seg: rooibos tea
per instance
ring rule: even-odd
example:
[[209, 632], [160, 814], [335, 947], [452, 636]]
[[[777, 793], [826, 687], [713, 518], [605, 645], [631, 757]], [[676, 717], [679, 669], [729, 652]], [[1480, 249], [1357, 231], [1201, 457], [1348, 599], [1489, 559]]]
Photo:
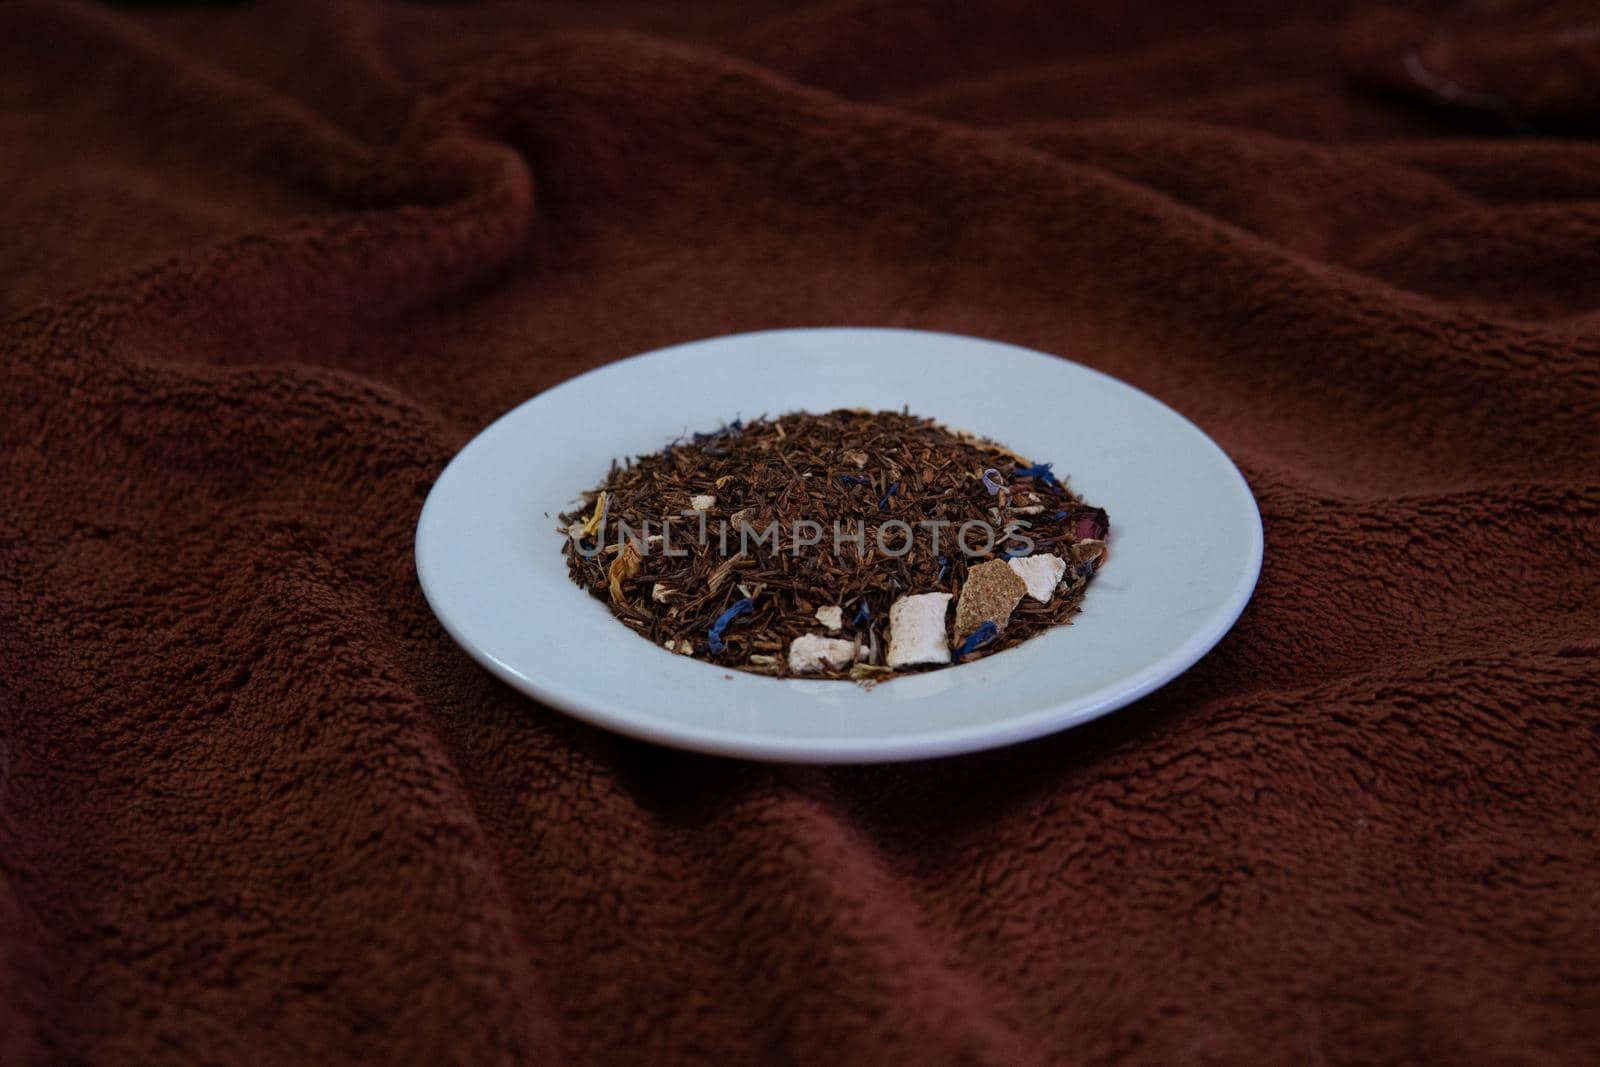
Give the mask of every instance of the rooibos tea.
[[601, 485], [583, 496], [583, 507], [562, 515], [570, 574], [625, 625], [670, 650], [754, 673], [876, 681], [988, 655], [1071, 620], [1106, 554], [1107, 513], [1082, 501], [1045, 463], [1036, 464], [997, 444], [906, 413], [842, 410], [733, 422], [613, 467]]

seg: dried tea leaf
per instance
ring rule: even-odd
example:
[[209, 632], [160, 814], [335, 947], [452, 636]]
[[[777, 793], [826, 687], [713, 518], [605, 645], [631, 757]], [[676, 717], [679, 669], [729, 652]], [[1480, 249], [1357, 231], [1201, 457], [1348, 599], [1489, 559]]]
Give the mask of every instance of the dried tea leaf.
[[1093, 562], [1097, 564], [1102, 562], [1107, 552], [1107, 545], [1103, 540], [1089, 539], [1080, 541], [1072, 546], [1071, 553], [1074, 561], [1081, 563]]
[[708, 583], [708, 590], [714, 593], [719, 590], [729, 579], [735, 570], [747, 568], [754, 566], [754, 562], [749, 557], [741, 555], [728, 558], [711, 573]]

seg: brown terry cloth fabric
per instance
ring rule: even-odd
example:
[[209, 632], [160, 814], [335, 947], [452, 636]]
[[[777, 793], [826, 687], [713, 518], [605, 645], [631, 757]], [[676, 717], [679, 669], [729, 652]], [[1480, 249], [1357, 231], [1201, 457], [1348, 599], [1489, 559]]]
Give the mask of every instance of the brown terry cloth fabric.
[[[41, 1063], [1573, 1063], [1600, 1063], [1600, 625], [1600, 146], [1600, 21], [1591, 5], [1254, 5], [839, 0], [812, 5], [162, 6], [0, 5], [0, 1063]], [[590, 366], [672, 342], [745, 329], [883, 323], [979, 334], [1062, 353], [1131, 381], [1189, 414], [1237, 458], [1261, 501], [1269, 547], [1256, 600], [1221, 647], [1177, 683], [1096, 725], [1009, 750], [915, 766], [786, 769], [699, 757], [612, 737], [515, 696], [455, 649], [424, 605], [411, 564], [413, 522], [431, 482], [455, 450], [504, 409]]]

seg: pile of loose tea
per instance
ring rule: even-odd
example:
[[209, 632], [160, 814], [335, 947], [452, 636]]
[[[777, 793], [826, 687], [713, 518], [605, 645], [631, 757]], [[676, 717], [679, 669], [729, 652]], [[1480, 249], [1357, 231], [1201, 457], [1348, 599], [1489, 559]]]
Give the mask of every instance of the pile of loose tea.
[[842, 410], [732, 422], [714, 432], [697, 433], [611, 469], [601, 486], [583, 495], [582, 506], [561, 516], [571, 576], [638, 634], [674, 652], [755, 673], [873, 681], [986, 656], [1071, 620], [1106, 553], [1107, 514], [1078, 497], [1047, 463], [1036, 464], [997, 444], [906, 413]]

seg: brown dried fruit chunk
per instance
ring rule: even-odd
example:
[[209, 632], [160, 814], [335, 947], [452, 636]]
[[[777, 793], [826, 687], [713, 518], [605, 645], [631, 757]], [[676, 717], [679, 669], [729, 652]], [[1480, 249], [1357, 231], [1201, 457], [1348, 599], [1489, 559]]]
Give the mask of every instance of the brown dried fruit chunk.
[[961, 640], [977, 629], [985, 620], [994, 622], [998, 630], [1003, 631], [1009, 622], [1013, 610], [1026, 592], [1026, 583], [1004, 561], [994, 560], [971, 568], [956, 607], [955, 634], [957, 640]]

